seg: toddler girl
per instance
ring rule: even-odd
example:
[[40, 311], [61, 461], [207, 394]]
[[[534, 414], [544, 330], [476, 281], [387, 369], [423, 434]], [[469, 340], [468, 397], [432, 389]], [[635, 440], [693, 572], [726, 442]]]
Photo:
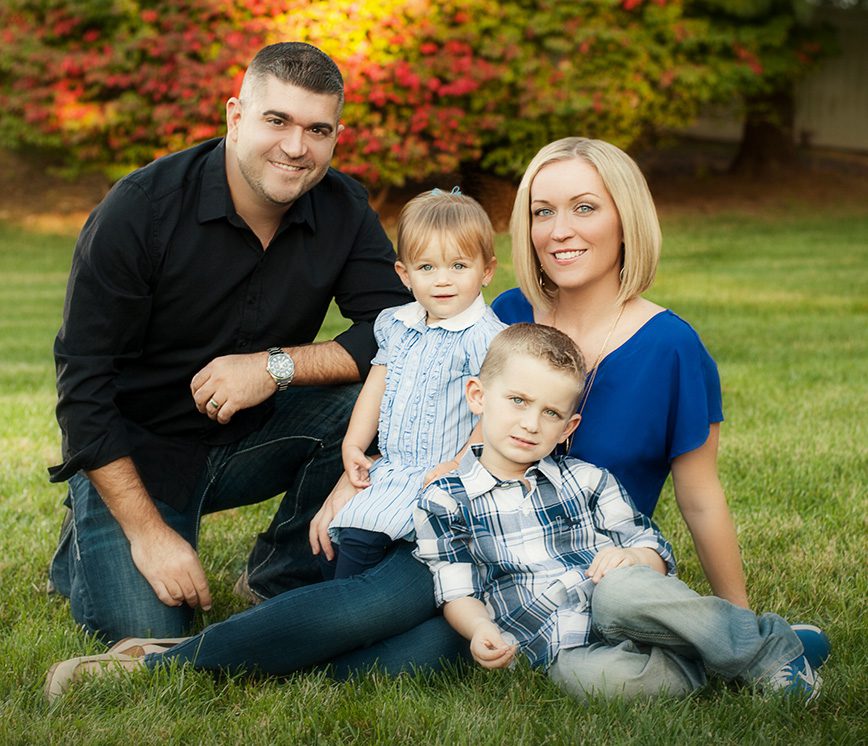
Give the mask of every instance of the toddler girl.
[[[395, 540], [413, 540], [412, 515], [426, 472], [442, 462], [453, 458], [466, 444], [476, 423], [463, 398], [467, 378], [477, 375], [491, 339], [504, 327], [482, 299], [481, 288], [489, 283], [496, 265], [493, 228], [481, 205], [455, 188], [449, 194], [436, 189], [413, 198], [401, 212], [398, 228], [396, 271], [415, 296], [414, 303], [382, 311], [373, 327], [379, 349], [353, 411], [342, 449], [344, 468], [353, 487], [363, 488], [335, 517], [329, 527], [330, 537], [339, 545], [334, 563], [335, 578], [352, 576], [377, 563]], [[378, 433], [381, 458], [372, 464], [364, 453]]]

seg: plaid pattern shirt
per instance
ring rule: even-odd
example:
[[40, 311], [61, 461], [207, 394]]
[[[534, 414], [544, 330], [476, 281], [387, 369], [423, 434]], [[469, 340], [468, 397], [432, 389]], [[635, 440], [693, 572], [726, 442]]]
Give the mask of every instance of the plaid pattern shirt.
[[436, 480], [422, 493], [414, 515], [417, 537], [416, 557], [428, 564], [434, 576], [437, 605], [468, 596], [481, 599], [508, 641], [517, 643], [534, 666], [549, 667], [559, 650], [588, 644], [591, 624], [590, 607], [593, 585], [584, 573], [594, 557], [604, 547], [648, 547], [657, 551], [667, 564], [669, 574], [675, 574], [675, 563], [671, 545], [662, 536], [653, 522], [635, 509], [628, 495], [609, 472], [571, 457], [547, 457], [529, 468], [524, 476], [531, 488], [516, 480], [500, 482], [478, 462], [481, 446], [471, 447], [454, 473]]

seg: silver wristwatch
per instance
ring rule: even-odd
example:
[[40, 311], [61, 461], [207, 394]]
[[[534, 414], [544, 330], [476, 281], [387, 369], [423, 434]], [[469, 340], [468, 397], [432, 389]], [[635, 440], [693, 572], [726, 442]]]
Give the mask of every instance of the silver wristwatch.
[[266, 369], [277, 385], [277, 391], [284, 391], [291, 385], [295, 372], [295, 366], [294, 362], [289, 354], [279, 347], [273, 347], [268, 349], [268, 358]]

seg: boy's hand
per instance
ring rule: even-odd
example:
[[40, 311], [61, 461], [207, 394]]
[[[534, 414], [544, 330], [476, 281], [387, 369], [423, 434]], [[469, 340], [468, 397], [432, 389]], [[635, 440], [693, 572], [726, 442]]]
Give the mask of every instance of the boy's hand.
[[656, 559], [658, 564], [662, 564], [662, 560], [657, 552], [650, 548], [634, 548], [606, 547], [597, 554], [585, 573], [595, 584], [600, 582], [607, 572], [618, 567], [623, 567], [637, 565], [647, 565], [653, 567]]
[[344, 444], [342, 451], [343, 464], [345, 472], [352, 486], [362, 490], [370, 485], [369, 469], [373, 462], [367, 458], [362, 450], [356, 446]]
[[507, 644], [503, 638], [499, 629], [491, 622], [479, 625], [474, 632], [470, 644], [471, 655], [478, 664], [484, 668], [489, 669], [506, 668], [515, 658], [516, 646]]

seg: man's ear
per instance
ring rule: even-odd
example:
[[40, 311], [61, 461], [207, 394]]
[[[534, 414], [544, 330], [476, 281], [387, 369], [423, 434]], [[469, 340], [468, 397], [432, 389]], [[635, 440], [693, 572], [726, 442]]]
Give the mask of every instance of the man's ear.
[[336, 141], [340, 138], [341, 134], [345, 129], [344, 125], [339, 123], [336, 129], [335, 139]]
[[237, 139], [237, 132], [238, 122], [241, 116], [241, 101], [236, 97], [232, 97], [227, 100], [226, 105], [227, 136], [234, 141]]
[[400, 261], [396, 261], [394, 266], [395, 270], [402, 282], [408, 290], [411, 290], [410, 278], [405, 265]]
[[484, 392], [483, 386], [481, 380], [476, 377], [472, 377], [467, 380], [465, 394], [468, 405], [472, 413], [476, 415], [482, 415], [483, 410]]
[[577, 413], [572, 415], [565, 425], [564, 430], [557, 443], [564, 443], [576, 429], [580, 423], [582, 417]]

